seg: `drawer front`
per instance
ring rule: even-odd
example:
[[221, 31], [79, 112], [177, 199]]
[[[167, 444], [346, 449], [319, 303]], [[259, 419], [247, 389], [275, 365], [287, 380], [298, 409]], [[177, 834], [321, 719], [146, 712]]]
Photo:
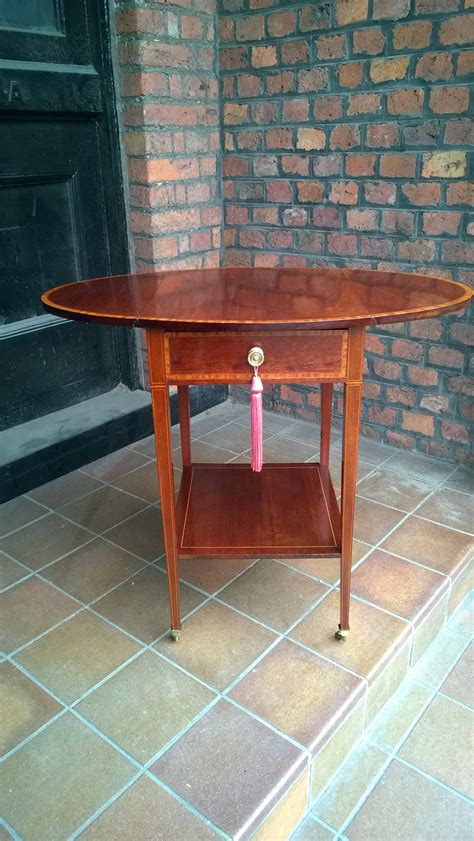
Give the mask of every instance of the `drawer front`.
[[164, 357], [167, 381], [172, 383], [200, 381], [229, 383], [248, 382], [252, 374], [252, 369], [247, 360], [249, 350], [255, 346], [261, 347], [266, 357], [260, 371], [262, 378], [274, 382], [295, 382], [321, 380], [342, 380], [346, 377], [347, 357], [347, 330], [317, 331], [260, 333], [181, 333], [165, 335]]

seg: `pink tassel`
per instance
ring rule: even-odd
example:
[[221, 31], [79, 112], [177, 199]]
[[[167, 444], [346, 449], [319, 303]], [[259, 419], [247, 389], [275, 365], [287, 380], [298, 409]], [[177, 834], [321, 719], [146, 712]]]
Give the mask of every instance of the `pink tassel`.
[[255, 368], [251, 384], [251, 466], [253, 471], [258, 472], [262, 471], [263, 457], [263, 409], [262, 396], [263, 388], [262, 381], [258, 373], [258, 368]]

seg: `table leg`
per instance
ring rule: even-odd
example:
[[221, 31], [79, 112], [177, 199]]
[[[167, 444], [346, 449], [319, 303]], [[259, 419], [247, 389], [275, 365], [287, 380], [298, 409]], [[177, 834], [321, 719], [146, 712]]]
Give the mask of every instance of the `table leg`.
[[171, 636], [176, 640], [180, 637], [181, 627], [179, 596], [179, 578], [177, 552], [174, 487], [174, 480], [171, 443], [171, 432], [169, 402], [169, 394], [167, 386], [152, 387], [152, 402], [160, 493], [167, 568], [171, 619]]
[[362, 388], [361, 383], [346, 383], [344, 387], [344, 419], [342, 464], [341, 529], [342, 533], [341, 546], [340, 616], [339, 630], [336, 634], [336, 638], [340, 639], [347, 635], [350, 629], [349, 620], [350, 596], [353, 538], [353, 523], [354, 519], [357, 472], [359, 432]]
[[330, 440], [332, 413], [333, 387], [333, 383], [321, 383], [321, 426], [320, 449], [320, 462], [321, 466], [328, 467], [330, 450]]
[[191, 463], [191, 447], [190, 424], [189, 393], [189, 386], [178, 386], [178, 408], [179, 414], [180, 432], [182, 459], [182, 463], [183, 467], [189, 467]]

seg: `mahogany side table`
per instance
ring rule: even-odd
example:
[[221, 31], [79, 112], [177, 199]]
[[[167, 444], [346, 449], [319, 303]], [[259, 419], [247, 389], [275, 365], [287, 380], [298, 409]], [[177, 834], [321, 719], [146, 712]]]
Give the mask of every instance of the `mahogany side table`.
[[[171, 636], [178, 639], [181, 629], [179, 597], [179, 558], [194, 556], [332, 556], [340, 558], [340, 611], [338, 640], [348, 634], [353, 530], [364, 352], [364, 335], [366, 326], [431, 317], [464, 307], [473, 293], [463, 284], [425, 276], [354, 269], [275, 269], [223, 268], [103, 277], [59, 286], [41, 296], [47, 310], [65, 318], [146, 328], [148, 341], [149, 367], [171, 615]], [[260, 371], [264, 383], [321, 384], [321, 442], [319, 463], [265, 464], [261, 473], [253, 473], [247, 464], [216, 465], [192, 462], [188, 392], [190, 385], [250, 383], [252, 372], [246, 356], [254, 345], [263, 348], [265, 359]], [[331, 413], [334, 383], [344, 383], [344, 406], [341, 507], [337, 502], [329, 471]], [[168, 386], [177, 385], [183, 469], [178, 501], [175, 505]]]

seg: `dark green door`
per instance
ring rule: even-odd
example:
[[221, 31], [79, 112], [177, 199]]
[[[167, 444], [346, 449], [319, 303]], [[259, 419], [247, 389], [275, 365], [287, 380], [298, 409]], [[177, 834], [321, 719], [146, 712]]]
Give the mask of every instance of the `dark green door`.
[[0, 428], [9, 428], [111, 390], [120, 383], [136, 388], [130, 333], [124, 330], [64, 321], [44, 312], [38, 296], [50, 286], [89, 277], [116, 274], [127, 270], [127, 246], [109, 41], [107, 0], [0, 0], [0, 339]]

